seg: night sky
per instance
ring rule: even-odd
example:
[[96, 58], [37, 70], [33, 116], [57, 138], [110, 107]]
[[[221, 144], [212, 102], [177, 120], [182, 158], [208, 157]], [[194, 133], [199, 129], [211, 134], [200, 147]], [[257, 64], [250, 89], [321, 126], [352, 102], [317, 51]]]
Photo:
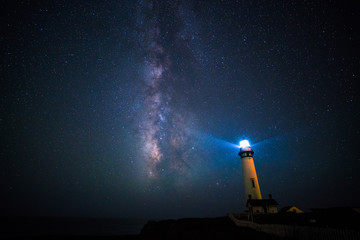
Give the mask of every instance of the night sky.
[[360, 168], [359, 140], [360, 136], [359, 95], [355, 85], [359, 80], [360, 47], [358, 6], [315, 1], [50, 1], [1, 1], [0, 47], [1, 51], [0, 74], [0, 175], [1, 215], [12, 216], [126, 217], [149, 218], [211, 217], [245, 209], [238, 143], [245, 136], [253, 147], [255, 164], [263, 197], [271, 193], [281, 206], [295, 205], [304, 210], [318, 207], [359, 206]]

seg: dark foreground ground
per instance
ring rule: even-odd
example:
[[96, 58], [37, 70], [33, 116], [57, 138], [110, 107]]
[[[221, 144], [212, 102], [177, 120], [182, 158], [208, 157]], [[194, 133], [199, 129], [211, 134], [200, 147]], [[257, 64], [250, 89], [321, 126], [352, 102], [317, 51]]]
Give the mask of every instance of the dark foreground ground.
[[[85, 239], [154, 239], [252, 239], [261, 239], [268, 240], [284, 239], [277, 236], [256, 231], [250, 228], [236, 226], [228, 217], [219, 217], [217, 218], [193, 218], [174, 220], [149, 221], [138, 219], [106, 219], [78, 218], [2, 218], [0, 226], [0, 239], [6, 238], [15, 239]], [[339, 208], [315, 209], [309, 213], [298, 214], [290, 213], [269, 214], [253, 215], [254, 222], [260, 224], [275, 224], [295, 226], [306, 226], [314, 228], [329, 229], [338, 229], [348, 231], [355, 231], [357, 237], [360, 230], [360, 208], [349, 208], [337, 207]], [[238, 214], [237, 219], [246, 220], [248, 215]], [[329, 230], [329, 236], [333, 236], [336, 232]], [[353, 237], [350, 239], [358, 239], [350, 234], [340, 235]]]
[[217, 218], [186, 219], [174, 220], [168, 220], [157, 222], [150, 222], [145, 225], [140, 234], [140, 239], [211, 239], [274, 239], [284, 239], [272, 235], [259, 232], [249, 228], [244, 228], [236, 226], [228, 217], [221, 217]]
[[[52, 239], [56, 240], [61, 239], [106, 239], [110, 240], [117, 239], [119, 240], [124, 239], [263, 239], [267, 240], [284, 239], [275, 236], [258, 232], [249, 228], [242, 228], [238, 227], [227, 217], [220, 217], [218, 218], [197, 218], [189, 219], [154, 221], [150, 221], [146, 224], [144, 226], [139, 234], [135, 235], [109, 235], [105, 236], [99, 235], [73, 235], [56, 233], [58, 234], [46, 234], [39, 232], [39, 234], [32, 233], [32, 235], [25, 235], [21, 236], [12, 234], [4, 234], [7, 230], [2, 229], [2, 236], [11, 239]], [[22, 231], [18, 227], [17, 231]], [[6, 232], [9, 233], [9, 228]]]

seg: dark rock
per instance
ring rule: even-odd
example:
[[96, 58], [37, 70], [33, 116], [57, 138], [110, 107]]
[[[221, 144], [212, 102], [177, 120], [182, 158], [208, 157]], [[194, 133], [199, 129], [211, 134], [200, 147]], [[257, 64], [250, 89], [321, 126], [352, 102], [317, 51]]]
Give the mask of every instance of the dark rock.
[[249, 228], [244, 228], [236, 226], [228, 217], [220, 217], [218, 218], [194, 218], [174, 220], [153, 221], [149, 221], [143, 228], [140, 235], [140, 239], [280, 239], [279, 237], [259, 232]]

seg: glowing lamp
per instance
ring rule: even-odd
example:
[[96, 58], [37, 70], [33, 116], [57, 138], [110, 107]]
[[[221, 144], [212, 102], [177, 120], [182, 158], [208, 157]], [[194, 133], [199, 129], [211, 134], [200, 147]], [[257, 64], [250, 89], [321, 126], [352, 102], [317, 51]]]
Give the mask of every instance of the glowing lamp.
[[243, 148], [250, 147], [249, 141], [247, 140], [243, 140], [241, 141], [240, 142], [240, 148]]

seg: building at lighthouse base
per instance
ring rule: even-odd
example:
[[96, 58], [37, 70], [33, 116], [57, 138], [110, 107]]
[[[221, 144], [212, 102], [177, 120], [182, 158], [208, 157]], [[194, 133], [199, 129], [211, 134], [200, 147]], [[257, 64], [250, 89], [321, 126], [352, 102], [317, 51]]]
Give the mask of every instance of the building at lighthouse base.
[[277, 213], [278, 211], [278, 205], [279, 205], [272, 197], [270, 193], [269, 195], [269, 199], [252, 199], [250, 194], [249, 198], [246, 203], [246, 207], [248, 212], [252, 214], [260, 214], [273, 213]]

